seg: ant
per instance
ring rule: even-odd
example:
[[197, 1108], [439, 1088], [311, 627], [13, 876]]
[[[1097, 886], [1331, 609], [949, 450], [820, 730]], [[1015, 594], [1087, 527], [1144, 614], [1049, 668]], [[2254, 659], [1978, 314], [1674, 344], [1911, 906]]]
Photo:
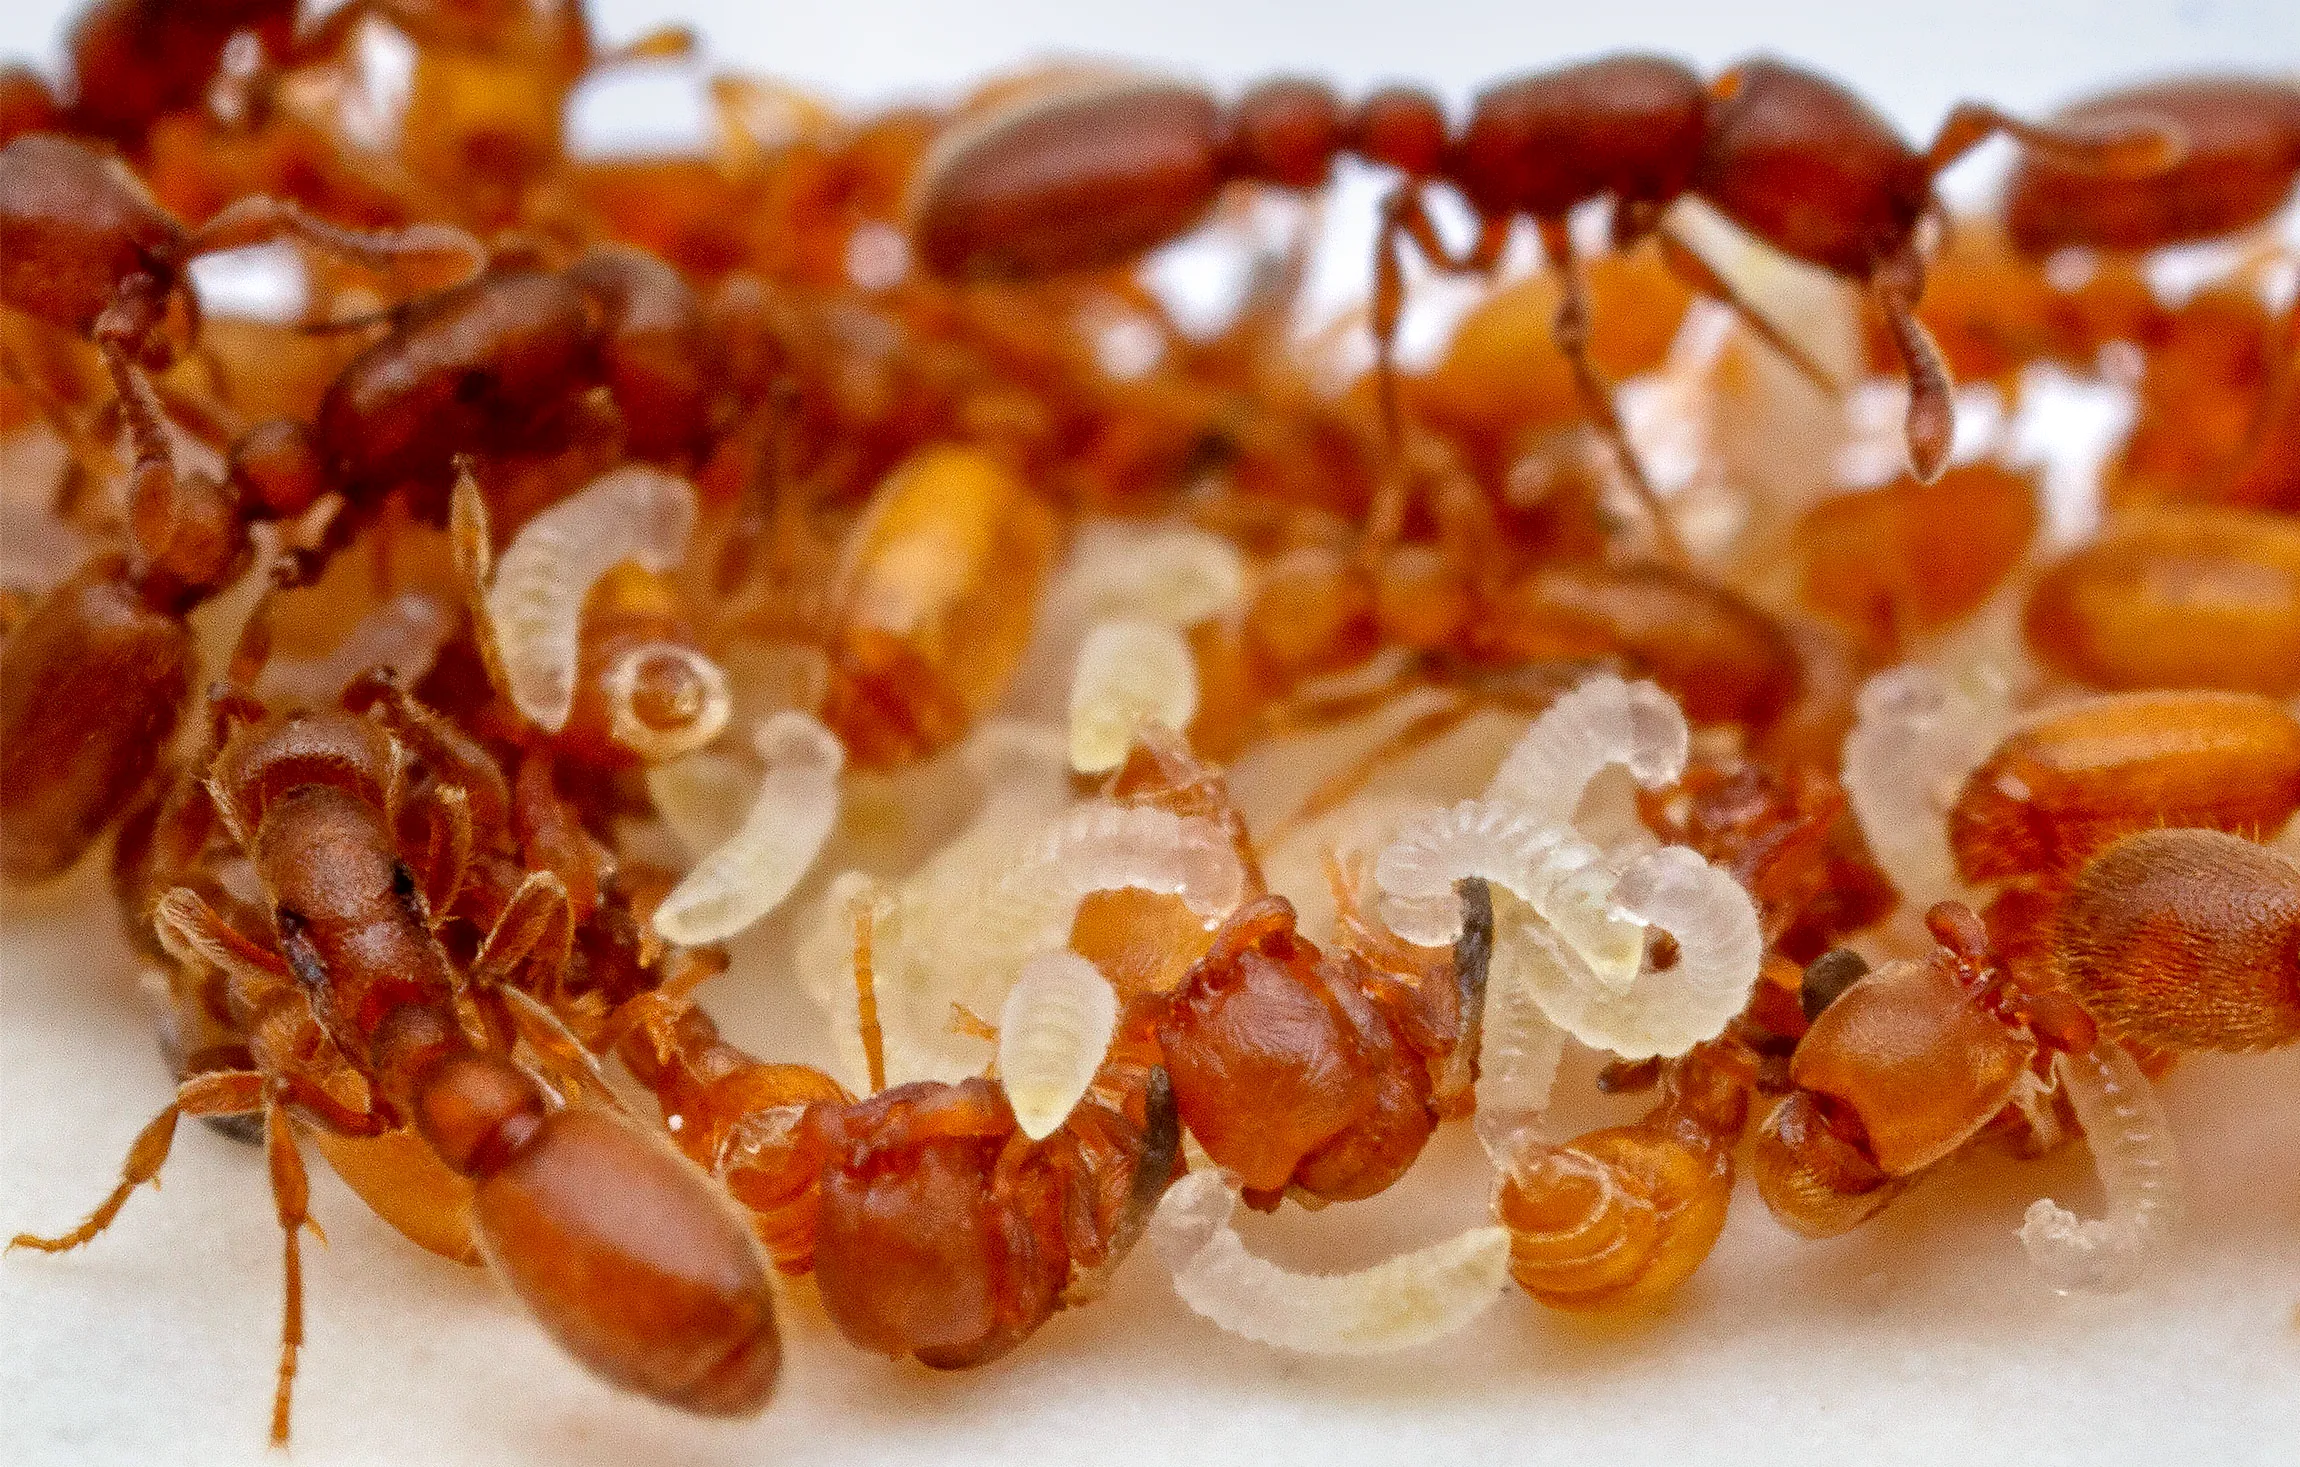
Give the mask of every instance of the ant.
[[635, 1075], [655, 1090], [678, 1145], [745, 1203], [783, 1272], [813, 1272], [826, 1311], [843, 1334], [863, 1348], [948, 1369], [983, 1364], [1011, 1351], [1063, 1306], [1092, 1298], [1140, 1236], [1179, 1159], [1180, 1135], [1165, 1071], [1123, 1035], [1084, 1099], [1053, 1134], [1036, 1141], [1021, 1132], [1000, 1084], [986, 1078], [886, 1086], [870, 1015], [867, 937], [856, 954], [873, 1091], [859, 1100], [813, 1067], [762, 1062], [721, 1039], [709, 1016], [682, 997], [651, 993], [634, 1002], [635, 1026], [618, 1048]]
[[2300, 171], [2300, 84], [2277, 78], [2208, 74], [2120, 87], [2080, 100], [2056, 113], [2050, 125], [2092, 133], [2148, 125], [2172, 125], [2185, 140], [2184, 152], [2170, 167], [2147, 174], [2088, 171], [2044, 151], [2025, 155], [2007, 185], [2003, 206], [2008, 234], [2020, 250], [2037, 258], [2070, 247], [2136, 252], [2229, 235], [2265, 224], [2289, 200]]
[[[2161, 170], [2179, 143], [2154, 123], [2112, 132], [2038, 127], [1976, 102], [1958, 105], [1922, 154], [1911, 149], [1883, 119], [1835, 81], [1767, 57], [1740, 64], [1706, 88], [1694, 71], [1667, 57], [1618, 55], [1507, 80], [1478, 95], [1466, 126], [1451, 131], [1437, 100], [1415, 89], [1385, 88], [1351, 109], [1322, 84], [1288, 78], [1259, 84], [1228, 109], [1201, 87], [1172, 81], [1106, 79], [1032, 98], [950, 134], [924, 164], [909, 214], [915, 251], [930, 271], [948, 277], [1030, 278], [1121, 264], [1192, 227], [1233, 179], [1303, 189], [1323, 184], [1337, 155], [1348, 151], [1405, 176], [1381, 208], [1372, 321], [1392, 441], [1397, 433], [1392, 349], [1403, 300], [1402, 265], [1406, 245], [1440, 271], [1490, 275], [1499, 265], [1514, 219], [1530, 215], [1564, 287], [1554, 329], [1583, 399], [1669, 548], [1674, 541], [1588, 349], [1588, 304], [1566, 219], [1579, 204], [1610, 196], [1616, 248], [1658, 234], [1689, 283], [1735, 307], [1812, 375], [1826, 380], [1670, 232], [1661, 215], [1680, 196], [1698, 196], [1776, 249], [1866, 287], [1889, 324], [1911, 381], [1907, 433], [1913, 466], [1928, 481], [1944, 468], [1954, 429], [1949, 377], [1915, 312], [1925, 278], [1918, 225], [1937, 209], [1934, 178], [1996, 132], [2072, 164], [2122, 175]], [[1422, 196], [1430, 182], [1454, 185], [1479, 218], [1479, 235], [1466, 252], [1451, 251], [1437, 233]]]
[[2035, 1088], [2037, 1069], [2055, 1054], [2082, 1055], [2094, 1046], [2097, 1027], [2077, 1000], [2054, 988], [2024, 983], [2001, 962], [1979, 917], [1960, 902], [1941, 902], [1924, 919], [1936, 945], [1924, 958], [1866, 971], [1860, 961], [1819, 960], [1807, 970], [1805, 1004], [1814, 1017], [1789, 1060], [1790, 1091], [1761, 1124], [1753, 1163], [1760, 1194], [1779, 1221], [1807, 1237], [1828, 1237], [1851, 1229], [1892, 1201], [1920, 1173], [1957, 1150]]
[[[758, 1246], [717, 1189], [606, 1104], [557, 1104], [476, 1004], [527, 960], [551, 960], [551, 933], [566, 936], [565, 889], [545, 873], [520, 885], [466, 965], [452, 959], [439, 932], [472, 870], [473, 814], [494, 793], [440, 780], [410, 784], [411, 752], [378, 721], [342, 712], [270, 718], [230, 703], [221, 717], [249, 716], [218, 753], [205, 784], [215, 818], [252, 865], [268, 909], [240, 926], [189, 885], [171, 888], [151, 911], [157, 937], [181, 963], [219, 969], [244, 1024], [250, 1065], [192, 1074], [131, 1147], [118, 1186], [80, 1226], [58, 1237], [17, 1236], [13, 1244], [53, 1252], [82, 1246], [109, 1226], [134, 1188], [159, 1176], [179, 1117], [261, 1115], [275, 1203], [285, 1238], [286, 1297], [271, 1439], [285, 1444], [301, 1333], [300, 1230], [307, 1225], [307, 1188], [293, 1123], [348, 1138], [413, 1138], [432, 1165], [469, 1186], [470, 1224], [493, 1265], [546, 1330], [590, 1369], [620, 1385], [702, 1414], [751, 1415], [763, 1406], [780, 1366], [771, 1292]], [[548, 1025], [536, 1047], [547, 1061], [558, 1048]]]
[[39, 879], [65, 870], [142, 788], [176, 724], [192, 673], [193, 647], [184, 614], [232, 582], [247, 561], [250, 523], [316, 514], [321, 485], [296, 424], [260, 424], [234, 443], [226, 477], [178, 476], [163, 412], [145, 370], [165, 366], [176, 350], [164, 326], [179, 301], [198, 322], [186, 267], [203, 255], [291, 235], [374, 264], [444, 255], [476, 259], [479, 247], [459, 231], [426, 226], [382, 235], [343, 230], [272, 198], [244, 199], [194, 232], [160, 209], [120, 162], [70, 138], [31, 134], [0, 150], [0, 301], [40, 322], [93, 340], [117, 393], [134, 452], [129, 491], [129, 554], [101, 553], [31, 609], [0, 652], [0, 803], [8, 833], [0, 867], [17, 879]]
[[252, 37], [265, 57], [284, 57], [291, 51], [297, 20], [298, 0], [97, 0], [73, 24], [67, 43], [72, 78], [71, 101], [64, 118], [71, 130], [135, 149], [161, 115], [201, 105], [223, 66], [230, 41], [243, 33]]

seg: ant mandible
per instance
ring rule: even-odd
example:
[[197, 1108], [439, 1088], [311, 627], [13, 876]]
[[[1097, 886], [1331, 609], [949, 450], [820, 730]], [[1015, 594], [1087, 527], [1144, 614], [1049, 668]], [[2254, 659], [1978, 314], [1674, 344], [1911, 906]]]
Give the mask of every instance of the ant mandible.
[[[1438, 101], [1418, 89], [1387, 87], [1351, 109], [1323, 84], [1290, 78], [1261, 83], [1228, 108], [1195, 84], [1111, 78], [1041, 96], [952, 133], [927, 160], [913, 196], [909, 227], [919, 259], [940, 276], [1022, 279], [1120, 264], [1194, 226], [1231, 180], [1305, 189], [1324, 183], [1336, 156], [1348, 152], [1404, 175], [1381, 209], [1372, 318], [1387, 417], [1397, 427], [1391, 351], [1402, 307], [1404, 246], [1441, 271], [1491, 275], [1518, 216], [1532, 217], [1564, 290], [1553, 330], [1590, 416], [1610, 442], [1666, 542], [1669, 533], [1588, 347], [1588, 303], [1566, 219], [1579, 204], [1610, 196], [1617, 248], [1657, 233], [1689, 283], [1735, 307], [1812, 375], [1820, 375], [1670, 233], [1662, 214], [1678, 197], [1697, 195], [1774, 248], [1865, 286], [1889, 322], [1911, 380], [1907, 435], [1916, 472], [1930, 480], [1944, 468], [1954, 428], [1948, 375], [1914, 310], [1924, 284], [1918, 225], [1936, 209], [1934, 178], [1982, 141], [1999, 131], [2074, 166], [2132, 175], [2164, 167], [2179, 141], [2152, 118], [2118, 131], [2039, 128], [1980, 103], [1960, 103], [1921, 154], [1841, 84], [1782, 61], [1758, 57], [1727, 72], [1707, 89], [1693, 70], [1670, 58], [1622, 54], [1505, 80], [1477, 96], [1466, 126], [1451, 131]], [[1475, 243], [1457, 254], [1439, 237], [1423, 200], [1427, 184], [1456, 187], [1480, 220]]]

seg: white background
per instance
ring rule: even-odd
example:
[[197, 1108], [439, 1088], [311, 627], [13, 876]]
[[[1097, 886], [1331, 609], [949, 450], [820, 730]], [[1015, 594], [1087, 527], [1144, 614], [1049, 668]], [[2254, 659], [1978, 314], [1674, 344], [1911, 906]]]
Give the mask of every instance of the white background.
[[[612, 1394], [570, 1368], [485, 1278], [415, 1252], [321, 1172], [314, 1204], [333, 1246], [308, 1249], [311, 1320], [298, 1408], [296, 1461], [773, 1464], [868, 1462], [1588, 1461], [1943, 1462], [2291, 1461], [2300, 1414], [2300, 1053], [2184, 1065], [2164, 1089], [2196, 1181], [2189, 1226], [2161, 1272], [2120, 1300], [2056, 1299], [2028, 1271], [2011, 1234], [2037, 1192], [2092, 1206], [2081, 1148], [2034, 1166], [1980, 1159], [1850, 1238], [1809, 1245], [1784, 1236], [1745, 1189], [1716, 1256], [1667, 1315], [1632, 1325], [1567, 1320], [1508, 1295], [1469, 1332], [1422, 1351], [1368, 1363], [1298, 1362], [1219, 1335], [1182, 1312], [1145, 1254], [1100, 1307], [1061, 1317], [1006, 1363], [956, 1378], [858, 1356], [831, 1333], [803, 1286], [787, 1300], [785, 1391], [764, 1419], [733, 1428], [694, 1422]], [[788, 75], [858, 102], [942, 90], [1047, 51], [1120, 55], [1234, 83], [1279, 68], [1323, 73], [1352, 88], [1399, 77], [1434, 84], [1456, 103], [1495, 75], [1618, 46], [1664, 49], [1712, 68], [1755, 49], [1775, 48], [1845, 78], [1918, 137], [1962, 94], [2030, 110], [2103, 80], [2198, 65], [2300, 66], [2300, 6], [2286, 0], [2129, 4], [2034, 1], [1478, 4], [1415, 0], [1274, 6], [1177, 0], [1151, 5], [862, 3], [812, 5], [608, 0], [595, 8], [610, 39], [677, 17], [699, 24], [714, 62]], [[185, 1125], [163, 1194], [139, 1193], [112, 1234], [75, 1257], [0, 1260], [0, 1463], [260, 1462], [277, 1318], [277, 1239], [257, 1154]], [[94, 1199], [166, 1088], [100, 884], [85, 874], [55, 890], [0, 899], [0, 1232], [67, 1225]], [[1352, 1265], [1476, 1221], [1486, 1186], [1474, 1150], [1453, 1135], [1390, 1197], [1257, 1228], [1253, 1241], [1296, 1264]], [[754, 966], [712, 1000], [763, 1053], [803, 1056], [821, 1037]], [[674, 84], [654, 81], [587, 104], [586, 133], [662, 138], [693, 122]], [[0, 10], [0, 56], [51, 60], [62, 0], [13, 0]], [[1984, 188], [1986, 162], [1952, 191]]]

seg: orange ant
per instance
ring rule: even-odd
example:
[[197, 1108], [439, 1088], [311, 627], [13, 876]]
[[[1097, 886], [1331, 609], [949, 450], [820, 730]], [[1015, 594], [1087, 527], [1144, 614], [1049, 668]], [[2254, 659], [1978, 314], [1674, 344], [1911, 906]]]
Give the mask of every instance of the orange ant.
[[[437, 780], [410, 788], [410, 751], [378, 722], [348, 714], [319, 714], [245, 724], [224, 745], [206, 782], [214, 817], [253, 866], [269, 910], [243, 929], [190, 886], [170, 889], [151, 913], [158, 937], [181, 962], [220, 970], [245, 1029], [250, 1066], [193, 1074], [131, 1147], [118, 1186], [80, 1226], [58, 1237], [17, 1236], [13, 1245], [60, 1252], [87, 1243], [109, 1226], [134, 1188], [158, 1177], [180, 1116], [262, 1115], [276, 1210], [285, 1235], [286, 1297], [272, 1439], [285, 1443], [301, 1332], [300, 1230], [307, 1225], [307, 1189], [293, 1122], [346, 1138], [413, 1138], [427, 1179], [461, 1180], [479, 1247], [547, 1331], [589, 1368], [617, 1384], [699, 1413], [748, 1416], [763, 1407], [780, 1362], [764, 1258], [718, 1190], [608, 1105], [555, 1102], [475, 1005], [508, 974], [566, 942], [565, 889], [545, 874], [521, 884], [466, 965], [453, 961], [438, 932], [472, 871], [473, 791]], [[560, 1050], [553, 1025], [535, 1030], [545, 1062]]]
[[2096, 1026], [2080, 1004], [2060, 990], [2024, 984], [1998, 959], [1979, 917], [1961, 903], [1943, 901], [1927, 912], [1926, 925], [1938, 945], [1922, 960], [1890, 964], [1870, 974], [1852, 959], [1826, 958], [1808, 968], [1805, 1001], [1812, 1020], [1789, 1062], [1790, 1092], [1763, 1121], [1753, 1162], [1761, 1196], [1779, 1220], [1806, 1236], [1829, 1237], [1858, 1225], [1895, 1198], [1917, 1175], [1954, 1152], [2024, 1096], [2022, 1086], [2053, 1053], [2080, 1054], [2093, 1048]]

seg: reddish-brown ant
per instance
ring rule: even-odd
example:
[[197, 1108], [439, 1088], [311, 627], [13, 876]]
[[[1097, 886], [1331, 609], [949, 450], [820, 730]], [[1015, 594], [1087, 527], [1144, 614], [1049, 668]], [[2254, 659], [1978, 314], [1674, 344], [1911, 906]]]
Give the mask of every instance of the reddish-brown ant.
[[[468, 790], [439, 781], [409, 790], [409, 752], [376, 721], [328, 713], [242, 727], [221, 750], [209, 779], [215, 814], [253, 866], [270, 910], [245, 932], [192, 888], [173, 888], [154, 909], [153, 926], [180, 961], [220, 969], [246, 1026], [253, 1067], [194, 1074], [132, 1146], [118, 1186], [82, 1225], [54, 1239], [20, 1235], [14, 1244], [55, 1252], [83, 1245], [108, 1227], [133, 1189], [159, 1175], [179, 1117], [262, 1113], [288, 1284], [272, 1438], [284, 1443], [302, 1321], [298, 1232], [307, 1225], [305, 1173], [295, 1145], [295, 1121], [351, 1138], [418, 1137], [430, 1163], [468, 1184], [471, 1227], [484, 1254], [547, 1330], [587, 1366], [613, 1382], [696, 1412], [744, 1416], [763, 1406], [780, 1364], [765, 1261], [740, 1219], [698, 1173], [607, 1107], [557, 1104], [471, 1006], [497, 980], [566, 939], [565, 889], [547, 876], [521, 884], [467, 966], [455, 963], [437, 934], [469, 872], [474, 802]], [[401, 836], [412, 824], [428, 838], [411, 850]]]
[[68, 44], [72, 81], [68, 119], [73, 130], [135, 148], [160, 115], [201, 105], [217, 75], [230, 42], [241, 33], [252, 35], [267, 55], [286, 53], [296, 25], [297, 0], [100, 0], [82, 13], [71, 29]]
[[[925, 266], [945, 276], [1021, 278], [1117, 265], [1195, 225], [1231, 180], [1313, 188], [1345, 151], [1396, 169], [1406, 179], [1383, 206], [1372, 322], [1385, 376], [1402, 302], [1402, 257], [1406, 243], [1438, 269], [1487, 274], [1498, 265], [1514, 219], [1531, 216], [1565, 285], [1555, 329], [1588, 410], [1653, 508], [1607, 388], [1587, 355], [1587, 306], [1566, 218], [1577, 205], [1610, 195], [1619, 245], [1664, 228], [1660, 215], [1678, 197], [1695, 194], [1777, 249], [1866, 286], [1890, 323], [1911, 379], [1908, 439], [1918, 473], [1929, 480], [1945, 465], [1954, 424], [1946, 369], [1913, 313], [1924, 282], [1917, 227], [1936, 206], [1932, 182], [1941, 171], [1997, 131], [2080, 165], [2134, 173], [2162, 166], [2171, 141], [2152, 123], [2112, 133], [2036, 128], [1979, 103], [1958, 106], [1923, 153], [1911, 150], [1884, 120], [1836, 82], [1765, 57], [1735, 67], [1707, 89], [1690, 69], [1667, 58], [1621, 55], [1508, 80], [1480, 93], [1465, 127], [1451, 132], [1435, 99], [1410, 89], [1383, 89], [1352, 110], [1320, 84], [1284, 78], [1257, 86], [1227, 109], [1201, 87], [1167, 81], [1105, 80], [1040, 96], [954, 133], [926, 164], [913, 199], [911, 237]], [[1476, 243], [1456, 254], [1440, 239], [1421, 197], [1431, 181], [1456, 186], [1481, 220]], [[1672, 253], [1700, 289], [1734, 300], [1725, 282], [1681, 248]]]
[[2138, 252], [2237, 233], [2265, 223], [2289, 200], [2300, 171], [2300, 85], [2285, 79], [2231, 75], [2201, 75], [2116, 88], [2074, 103], [2054, 115], [2053, 125], [2090, 131], [2170, 123], [2184, 138], [2184, 153], [2172, 167], [2148, 176], [2124, 176], [2076, 169], [2048, 153], [2027, 154], [2009, 182], [2003, 208], [2009, 235], [2022, 250], [2036, 256], [2069, 246]]

